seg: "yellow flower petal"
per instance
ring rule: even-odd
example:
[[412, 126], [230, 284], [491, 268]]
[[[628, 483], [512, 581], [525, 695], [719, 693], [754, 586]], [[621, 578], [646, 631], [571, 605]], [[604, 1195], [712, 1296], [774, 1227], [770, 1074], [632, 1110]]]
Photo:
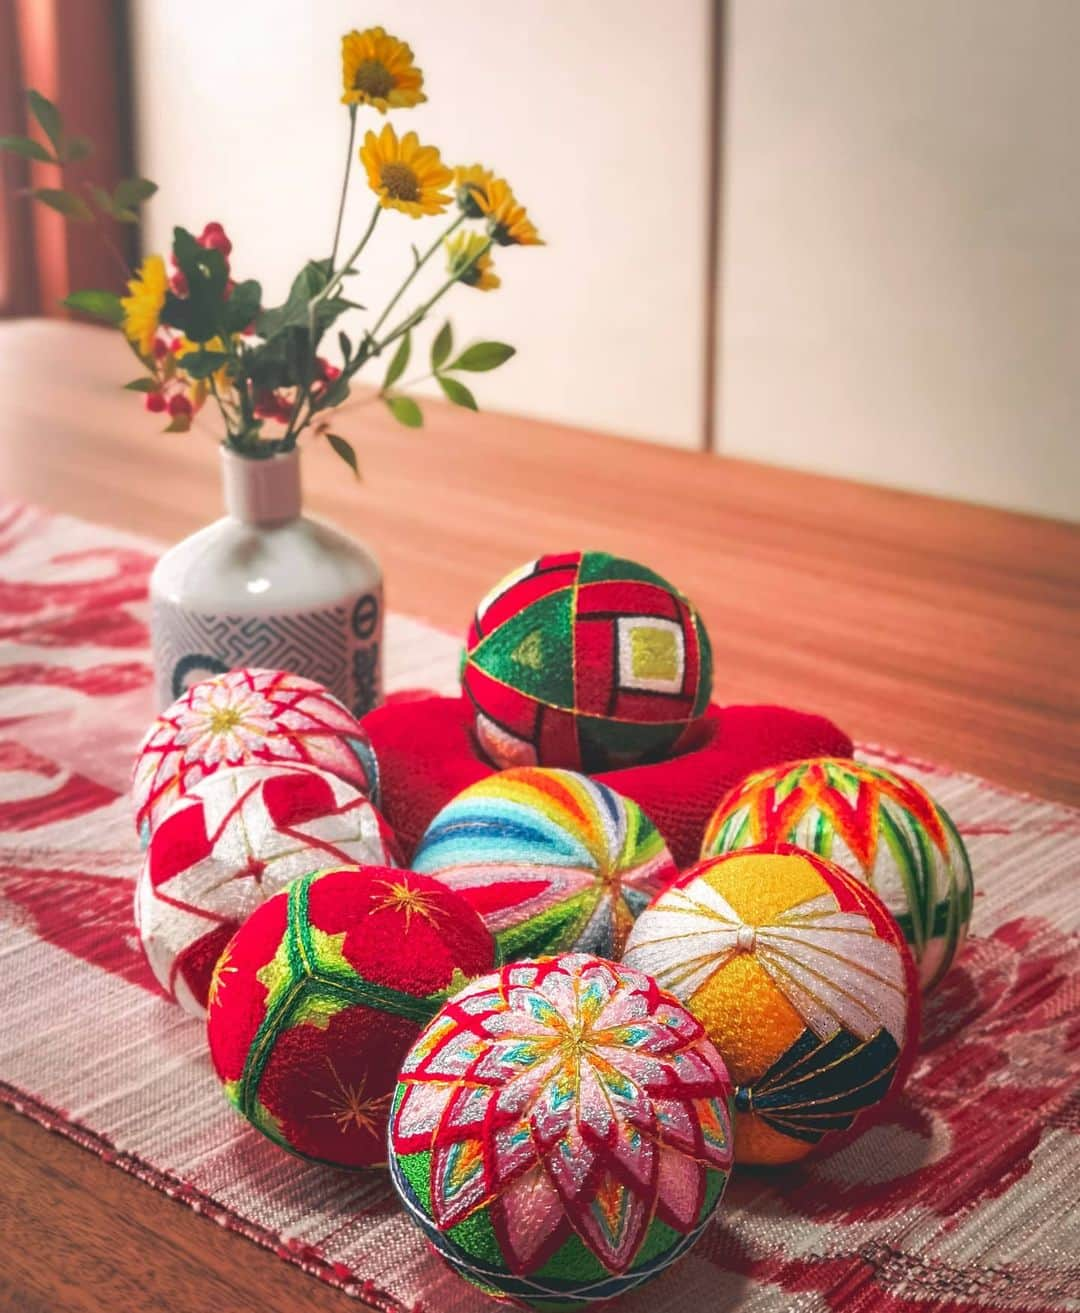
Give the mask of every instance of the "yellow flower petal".
[[392, 126], [388, 122], [377, 137], [369, 129], [358, 155], [366, 171], [369, 185], [383, 207], [396, 209], [413, 217], [443, 212], [451, 200], [451, 196], [443, 190], [452, 180], [452, 171], [443, 165], [438, 149], [421, 145], [415, 132], [409, 132], [399, 141]]
[[410, 47], [379, 26], [360, 32], [355, 30], [342, 36], [342, 103], [353, 105], [370, 105], [384, 115], [389, 108], [408, 108], [424, 102], [423, 73], [413, 65], [414, 56]]
[[168, 279], [164, 258], [155, 254], [145, 258], [138, 272], [128, 284], [129, 296], [121, 299], [124, 316], [122, 327], [125, 335], [143, 357], [150, 356], [160, 323], [160, 316], [168, 289]]

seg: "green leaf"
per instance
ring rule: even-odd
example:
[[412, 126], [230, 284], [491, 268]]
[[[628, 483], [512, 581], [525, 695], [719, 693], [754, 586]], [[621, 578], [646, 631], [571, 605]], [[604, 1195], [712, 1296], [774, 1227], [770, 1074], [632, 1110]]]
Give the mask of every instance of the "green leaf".
[[351, 469], [356, 477], [359, 478], [359, 471], [356, 453], [352, 445], [345, 439], [333, 433], [327, 432], [326, 437], [333, 450]]
[[348, 364], [352, 353], [352, 345], [350, 339], [346, 333], [342, 331], [338, 333], [338, 342], [345, 364]]
[[405, 426], [412, 428], [420, 428], [423, 423], [423, 417], [419, 406], [413, 398], [406, 396], [394, 396], [383, 398], [390, 412], [397, 421]]
[[26, 159], [55, 164], [59, 163], [43, 145], [27, 137], [17, 136], [0, 136], [0, 150], [8, 150]]
[[65, 298], [62, 303], [68, 308], [103, 320], [118, 327], [124, 320], [124, 311], [119, 297], [112, 292], [99, 290], [83, 290], [74, 292]]
[[483, 371], [493, 370], [507, 361], [516, 353], [516, 349], [508, 344], [494, 341], [485, 341], [470, 345], [448, 368], [452, 370]]
[[178, 358], [178, 367], [193, 379], [206, 379], [223, 367], [229, 361], [229, 356], [225, 352], [202, 349], [186, 353]]
[[268, 339], [289, 326], [306, 326], [308, 321], [308, 307], [311, 300], [325, 289], [330, 277], [330, 262], [325, 260], [309, 260], [294, 279], [287, 299], [281, 306], [266, 310], [259, 316], [258, 330], [260, 335]]
[[238, 333], [249, 325], [255, 319], [260, 307], [262, 292], [261, 286], [256, 280], [246, 280], [235, 285], [231, 294], [225, 302], [224, 313], [225, 328], [228, 333]]
[[89, 184], [89, 190], [95, 204], [102, 213], [111, 215], [113, 212], [113, 203], [110, 194], [103, 188], [95, 184]]
[[157, 184], [147, 179], [138, 177], [121, 180], [116, 187], [113, 194], [114, 208], [119, 209], [132, 209], [155, 194], [158, 189]]
[[77, 162], [89, 158], [94, 152], [93, 142], [88, 138], [81, 136], [67, 141], [64, 151], [64, 158], [66, 162]]
[[387, 369], [383, 384], [384, 389], [390, 388], [402, 375], [407, 367], [411, 351], [411, 333], [406, 333], [402, 338]]
[[124, 385], [125, 390], [141, 393], [148, 393], [156, 389], [156, 384], [153, 379], [144, 376], [133, 380]]
[[172, 418], [170, 422], [163, 431], [167, 433], [185, 433], [189, 431], [191, 426], [191, 420], [189, 416], [183, 415], [179, 415]]
[[433, 371], [437, 372], [448, 357], [452, 348], [452, 327], [449, 319], [443, 325], [434, 339], [431, 349], [431, 363]]
[[70, 219], [81, 222], [89, 221], [93, 217], [88, 205], [78, 196], [62, 189], [44, 188], [32, 189], [31, 196]]
[[139, 217], [135, 211], [128, 209], [114, 209], [112, 211], [112, 216], [116, 221], [126, 223], [138, 223]]
[[188, 296], [181, 298], [170, 292], [166, 297], [161, 317], [163, 322], [182, 331], [194, 342], [201, 343], [220, 335], [223, 331], [224, 307], [224, 291], [228, 276], [226, 263], [221, 251], [200, 246], [191, 233], [177, 226], [173, 239], [173, 255], [188, 284]]
[[455, 404], [477, 412], [478, 406], [472, 393], [466, 386], [456, 379], [440, 375], [437, 380], [442, 390], [448, 399]]
[[31, 112], [44, 131], [59, 157], [63, 152], [64, 131], [60, 112], [52, 102], [35, 90], [29, 90], [28, 101]]

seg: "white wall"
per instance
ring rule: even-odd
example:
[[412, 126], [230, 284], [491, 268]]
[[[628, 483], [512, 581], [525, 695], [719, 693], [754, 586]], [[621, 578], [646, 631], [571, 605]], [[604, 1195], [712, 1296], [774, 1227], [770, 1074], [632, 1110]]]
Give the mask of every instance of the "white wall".
[[[698, 445], [702, 434], [708, 162], [708, 0], [678, 0], [677, 10], [646, 0], [533, 0], [523, 6], [488, 0], [461, 5], [432, 0], [132, 0], [139, 166], [162, 187], [149, 212], [148, 249], [161, 249], [175, 221], [197, 230], [211, 217], [223, 221], [235, 242], [234, 267], [240, 276], [259, 276], [270, 296], [280, 296], [303, 259], [329, 252], [348, 118], [340, 104], [339, 39], [342, 32], [380, 22], [412, 45], [426, 78], [429, 105], [391, 115], [399, 133], [413, 128], [455, 162], [485, 161], [506, 175], [535, 218], [549, 246], [497, 254], [504, 287], [491, 295], [456, 288], [450, 308], [461, 337], [495, 337], [514, 342], [521, 354], [501, 372], [476, 378], [481, 404], [688, 446]], [[353, 294], [375, 308], [396, 284], [410, 241], [430, 243], [440, 220], [413, 221], [395, 214], [385, 216]], [[366, 221], [372, 201], [360, 171], [346, 230], [354, 235]], [[360, 121], [379, 130], [380, 116], [368, 109]]]
[[1053, 514], [1080, 515], [1080, 2], [1063, 0], [730, 0], [727, 30], [718, 406], [721, 449], [769, 461]]

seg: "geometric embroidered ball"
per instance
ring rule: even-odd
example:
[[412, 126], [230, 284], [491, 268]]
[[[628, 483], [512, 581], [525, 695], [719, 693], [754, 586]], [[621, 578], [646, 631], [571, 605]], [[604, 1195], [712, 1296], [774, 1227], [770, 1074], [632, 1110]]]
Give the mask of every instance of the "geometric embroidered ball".
[[463, 687], [476, 709], [475, 731], [482, 751], [498, 767], [537, 765], [592, 772], [667, 757], [688, 744], [709, 704], [712, 686], [712, 654], [703, 624], [688, 600], [663, 578], [640, 564], [597, 551], [543, 556], [510, 574], [480, 602], [468, 634], [462, 670]]
[[638, 806], [606, 786], [574, 772], [526, 766], [498, 773], [464, 790], [433, 819], [413, 859], [412, 869], [434, 876], [458, 892], [479, 913], [496, 938], [500, 962], [573, 950], [618, 960], [634, 920], [658, 890], [679, 874], [659, 832]]
[[204, 1016], [213, 969], [228, 940], [255, 908], [294, 879], [319, 868], [352, 864], [393, 865], [393, 840], [372, 804], [345, 781], [307, 766], [271, 764], [224, 768], [201, 780], [168, 811], [153, 832], [136, 888], [135, 919], [149, 964], [165, 991], [193, 1015]]
[[470, 984], [448, 1002], [414, 1044], [402, 1067], [391, 1114], [389, 1166], [402, 1203], [440, 1254], [458, 1273], [491, 1295], [508, 1296], [540, 1310], [572, 1309], [621, 1294], [663, 1271], [695, 1242], [720, 1203], [732, 1163], [731, 1084], [723, 1061], [690, 1013], [641, 972], [583, 953], [511, 964]]
[[929, 992], [943, 977], [966, 936], [973, 901], [972, 873], [964, 844], [947, 813], [918, 784], [893, 771], [843, 758], [820, 758], [792, 763], [749, 776], [722, 801], [706, 829], [702, 857], [786, 841], [817, 853], [861, 877], [879, 895], [897, 919], [917, 962], [923, 992]]
[[844, 869], [791, 845], [779, 844], [705, 860], [688, 870], [639, 917], [631, 933], [623, 962], [653, 976], [697, 1017], [723, 1057], [734, 1082], [736, 1162], [780, 1164], [802, 1158], [830, 1133], [847, 1129], [858, 1115], [901, 1086], [915, 1055], [919, 1016], [919, 991], [914, 962], [898, 924], [875, 893]]
[[341, 778], [377, 804], [378, 769], [365, 732], [348, 710], [319, 683], [287, 672], [254, 668], [235, 670], [194, 684], [156, 719], [138, 749], [132, 783], [137, 829], [145, 847], [155, 826], [175, 800], [203, 778], [222, 767], [271, 762], [311, 765]]
[[423, 875], [379, 866], [352, 867], [306, 874], [257, 908], [227, 945], [215, 968], [208, 1005], [208, 1036], [212, 1060], [231, 1103], [261, 1132], [296, 1155], [340, 1167], [366, 1167], [386, 1162], [386, 1119], [400, 1064], [413, 1041], [449, 995], [493, 965], [495, 944], [475, 912], [456, 894]]

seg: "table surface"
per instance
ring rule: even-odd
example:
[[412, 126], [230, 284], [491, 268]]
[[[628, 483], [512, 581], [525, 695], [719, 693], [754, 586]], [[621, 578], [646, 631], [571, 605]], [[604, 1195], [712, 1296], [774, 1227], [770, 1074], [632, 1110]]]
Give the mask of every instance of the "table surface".
[[[857, 739], [894, 746], [1048, 798], [1080, 801], [1080, 529], [1057, 522], [719, 457], [655, 447], [531, 420], [479, 415], [432, 402], [423, 431], [402, 430], [372, 398], [348, 408], [337, 426], [359, 449], [364, 478], [358, 486], [328, 449], [313, 448], [304, 458], [307, 505], [369, 543], [384, 562], [391, 608], [463, 630], [474, 602], [506, 571], [544, 551], [596, 546], [648, 562], [696, 599], [712, 635], [719, 700], [781, 702], [830, 715]], [[171, 1313], [203, 1313], [210, 1307], [266, 1312], [358, 1308], [351, 1300], [6, 1109], [0, 1111], [0, 1230], [4, 1237], [0, 1306], [28, 1312], [168, 1308]], [[133, 372], [123, 344], [103, 330], [39, 321], [0, 325], [0, 493], [171, 542], [219, 513], [216, 445], [209, 430], [169, 436], [119, 385]]]

